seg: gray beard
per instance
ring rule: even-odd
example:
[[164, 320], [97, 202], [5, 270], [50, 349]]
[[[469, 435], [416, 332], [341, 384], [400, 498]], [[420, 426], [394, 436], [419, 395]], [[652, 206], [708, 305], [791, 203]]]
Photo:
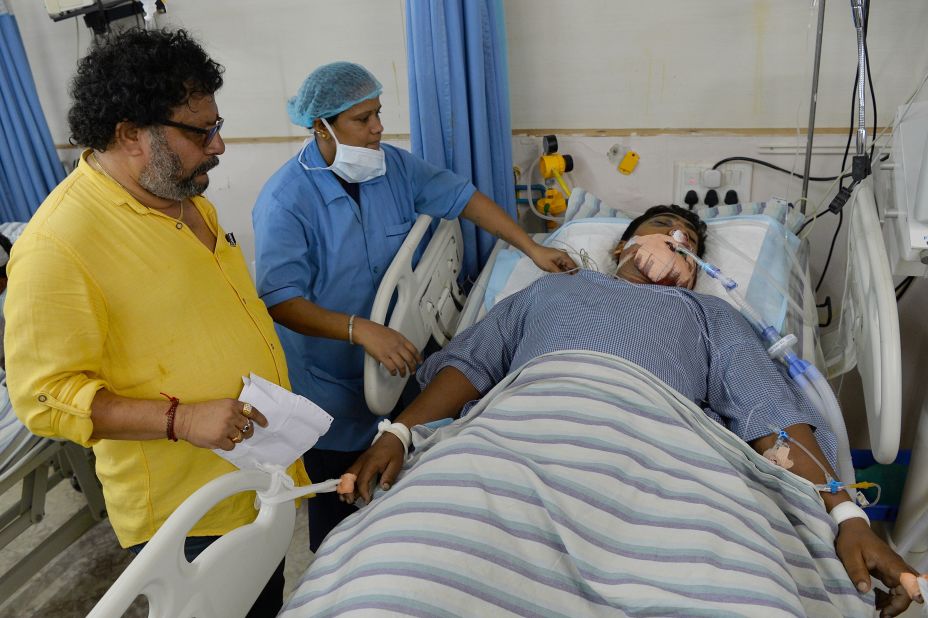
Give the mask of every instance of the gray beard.
[[188, 176], [183, 176], [183, 167], [179, 156], [170, 149], [160, 127], [152, 127], [150, 131], [151, 139], [151, 158], [140, 174], [138, 182], [146, 191], [161, 198], [176, 201], [180, 201], [203, 193], [209, 185], [208, 176], [205, 181], [199, 182], [195, 178], [200, 174], [204, 173], [218, 165], [219, 161], [217, 156], [211, 157], [205, 162], [199, 166]]

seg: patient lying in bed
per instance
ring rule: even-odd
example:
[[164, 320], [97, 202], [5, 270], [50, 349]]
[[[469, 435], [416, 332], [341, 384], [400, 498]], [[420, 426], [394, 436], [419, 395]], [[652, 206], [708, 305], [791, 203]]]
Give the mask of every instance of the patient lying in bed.
[[[615, 277], [585, 270], [573, 275], [548, 275], [496, 305], [487, 316], [428, 359], [417, 375], [426, 390], [395, 420], [409, 428], [443, 418], [471, 417], [473, 403], [504, 382], [511, 389], [525, 373], [539, 367], [564, 366], [564, 380], [574, 370], [557, 356], [575, 350], [615, 356], [619, 374], [630, 373], [670, 403], [665, 407], [681, 415], [663, 418], [669, 436], [680, 419], [696, 428], [694, 437], [664, 445], [644, 459], [669, 457], [671, 473], [689, 477], [688, 466], [706, 467], [695, 444], [710, 443], [724, 453], [732, 448], [734, 438], [715, 423], [691, 415], [699, 408], [761, 454], [774, 444], [776, 430], [782, 429], [833, 470], [836, 458], [836, 440], [827, 425], [789, 378], [772, 362], [748, 323], [724, 301], [692, 292], [696, 270], [684, 260], [662, 263], [653, 241], [684, 243], [702, 253], [706, 226], [691, 213], [675, 207], [658, 207], [632, 222], [615, 251], [619, 266]], [[797, 606], [809, 615], [824, 611], [809, 604], [823, 601], [846, 615], [865, 613], [870, 585], [868, 569], [895, 592], [880, 602], [892, 616], [908, 606], [908, 597], [898, 587], [900, 574], [913, 571], [860, 518], [853, 518], [842, 522], [833, 541], [840, 559], [858, 590], [832, 565], [820, 565], [822, 549], [791, 528], [786, 538], [803, 537], [809, 555], [799, 559], [799, 550], [784, 547], [785, 540], [773, 540], [771, 551], [782, 551], [795, 588]], [[751, 453], [738, 455], [736, 468], [754, 480], [733, 482], [726, 474], [704, 482], [725, 495], [730, 488], [736, 503], [745, 500], [735, 486], [758, 484], [774, 494], [747, 508], [750, 512], [776, 510], [775, 518], [749, 532], [763, 537], [814, 512], [819, 524], [804, 523], [811, 528], [831, 524], [813, 489], [781, 469], [770, 470]], [[349, 470], [357, 476], [357, 492], [347, 493], [344, 499], [371, 498], [370, 490], [378, 474], [380, 489], [387, 490], [396, 481], [405, 460], [402, 441], [386, 432]], [[582, 412], [613, 404], [626, 415], [649, 415], [652, 399], [630, 404], [624, 393], [598, 394], [595, 379], [584, 387], [593, 390]], [[673, 612], [672, 605], [657, 606], [624, 589], [615, 603], [609, 595], [605, 607], [635, 612], [662, 607], [658, 612]], [[681, 607], [696, 608], [694, 597], [713, 597], [705, 611], [718, 611], [731, 591], [716, 598], [707, 590], [676, 592], [658, 591], [657, 600], [682, 593]], [[792, 472], [816, 483], [824, 482], [822, 471], [799, 449], [791, 450]], [[428, 483], [428, 453], [417, 448], [414, 466], [398, 482]], [[476, 405], [484, 421], [508, 406], [514, 395], [497, 395]], [[382, 508], [395, 515], [404, 508], [399, 492], [392, 501], [379, 498], [356, 517], [373, 519], [372, 509]], [[667, 470], [633, 490], [624, 504], [636, 504], [663, 483]], [[740, 570], [738, 560], [755, 561], [756, 557], [723, 552], [713, 562], [735, 561], [721, 570], [727, 577]], [[802, 560], [812, 561], [821, 580], [814, 586], [791, 570]], [[557, 372], [534, 385], [550, 384], [551, 405], [573, 382], [558, 383]], [[336, 531], [320, 552], [346, 550], [352, 542]], [[843, 494], [822, 494], [827, 510], [848, 498]], [[670, 552], [679, 548], [658, 536], [653, 552]], [[781, 491], [789, 503], [793, 492], [805, 493], [800, 506], [783, 507]], [[543, 454], [513, 456], [530, 469]], [[767, 592], [746, 590], [740, 602], [755, 602]], [[681, 493], [676, 509], [700, 495]], [[330, 574], [320, 559], [309, 573]], [[585, 564], [568, 546], [561, 555]], [[669, 575], [671, 581], [684, 581], [686, 572]], [[627, 438], [640, 443], [634, 424]], [[629, 491], [627, 483], [603, 491]], [[717, 544], [711, 543], [696, 552], [714, 550]], [[630, 526], [631, 540], [642, 532]], [[756, 499], [760, 489], [745, 492]], [[790, 614], [789, 603], [777, 609]], [[610, 524], [610, 534], [622, 535]], [[826, 548], [835, 564], [834, 549]]]

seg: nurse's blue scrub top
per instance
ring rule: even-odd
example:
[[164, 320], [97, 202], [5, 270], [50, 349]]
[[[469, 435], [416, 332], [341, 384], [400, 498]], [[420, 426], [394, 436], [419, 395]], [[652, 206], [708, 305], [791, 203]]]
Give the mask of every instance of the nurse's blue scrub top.
[[[450, 219], [457, 217], [477, 190], [469, 181], [448, 170], [438, 168], [405, 151], [382, 143], [387, 168], [385, 175], [360, 184], [361, 207], [351, 198], [330, 170], [305, 170], [299, 160], [311, 167], [327, 167], [314, 140], [281, 168], [265, 183], [252, 213], [256, 246], [256, 273], [258, 293], [268, 308], [295, 297], [303, 297], [329, 310], [369, 317], [378, 285], [419, 213]], [[381, 418], [368, 411], [363, 394], [363, 347], [343, 341], [302, 335], [276, 324], [285, 351], [293, 390], [318, 404], [335, 418], [329, 430], [317, 443], [316, 448], [343, 451], [363, 450], [369, 446]]]

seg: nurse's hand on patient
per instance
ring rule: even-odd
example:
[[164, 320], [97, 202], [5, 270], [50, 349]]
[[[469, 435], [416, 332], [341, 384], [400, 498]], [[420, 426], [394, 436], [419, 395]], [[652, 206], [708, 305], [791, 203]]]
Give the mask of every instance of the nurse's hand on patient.
[[345, 502], [352, 503], [360, 496], [365, 502], [369, 503], [373, 492], [373, 488], [379, 476], [379, 482], [382, 489], [386, 490], [390, 488], [403, 466], [405, 455], [403, 445], [399, 438], [390, 433], [385, 433], [346, 470], [345, 475], [355, 475], [357, 479], [349, 493], [339, 493], [339, 498]]
[[366, 352], [386, 368], [393, 375], [405, 376], [414, 374], [418, 366], [422, 361], [421, 355], [415, 346], [404, 336], [399, 332], [377, 323], [366, 319], [355, 319], [353, 339], [356, 343], [363, 346]]
[[865, 520], [858, 518], [852, 518], [841, 523], [835, 543], [836, 553], [844, 565], [851, 580], [860, 592], [870, 591], [871, 574], [882, 582], [891, 591], [887, 593], [877, 590], [876, 608], [881, 611], [880, 617], [896, 616], [907, 609], [912, 599], [901, 584], [899, 577], [905, 573], [918, 573], [910, 566], [870, 529]]
[[578, 267], [574, 260], [565, 252], [557, 248], [543, 246], [536, 243], [528, 252], [527, 254], [540, 269], [549, 272], [561, 272], [576, 271]]
[[255, 433], [254, 424], [267, 428], [268, 422], [265, 416], [255, 408], [251, 406], [247, 417], [243, 412], [243, 403], [233, 399], [221, 399], [189, 404], [179, 404], [175, 417], [175, 432], [178, 438], [183, 439], [198, 447], [230, 451], [240, 442], [251, 437]]

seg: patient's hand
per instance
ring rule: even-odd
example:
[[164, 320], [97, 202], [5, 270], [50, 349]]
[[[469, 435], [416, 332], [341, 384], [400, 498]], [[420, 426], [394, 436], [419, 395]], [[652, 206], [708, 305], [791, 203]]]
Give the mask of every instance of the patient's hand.
[[358, 344], [363, 346], [366, 352], [381, 364], [394, 376], [398, 374], [403, 377], [414, 374], [418, 365], [423, 360], [417, 348], [401, 333], [375, 322], [361, 318], [357, 318], [354, 325], [354, 341]]
[[356, 475], [357, 481], [351, 493], [340, 494], [339, 498], [343, 501], [353, 503], [359, 495], [368, 503], [371, 501], [372, 489], [379, 474], [381, 489], [388, 490], [401, 470], [405, 457], [405, 451], [399, 438], [392, 434], [386, 432], [346, 470], [345, 474]]
[[871, 573], [891, 590], [888, 594], [877, 591], [877, 609], [881, 610], [881, 617], [897, 616], [908, 608], [911, 599], [899, 580], [903, 573], [917, 573], [910, 566], [870, 529], [865, 520], [857, 517], [841, 522], [835, 544], [837, 554], [859, 591], [866, 592], [870, 590], [870, 577]]
[[570, 256], [565, 252], [559, 249], [535, 244], [528, 254], [528, 255], [539, 268], [548, 272], [565, 272], [577, 270], [578, 266]]

